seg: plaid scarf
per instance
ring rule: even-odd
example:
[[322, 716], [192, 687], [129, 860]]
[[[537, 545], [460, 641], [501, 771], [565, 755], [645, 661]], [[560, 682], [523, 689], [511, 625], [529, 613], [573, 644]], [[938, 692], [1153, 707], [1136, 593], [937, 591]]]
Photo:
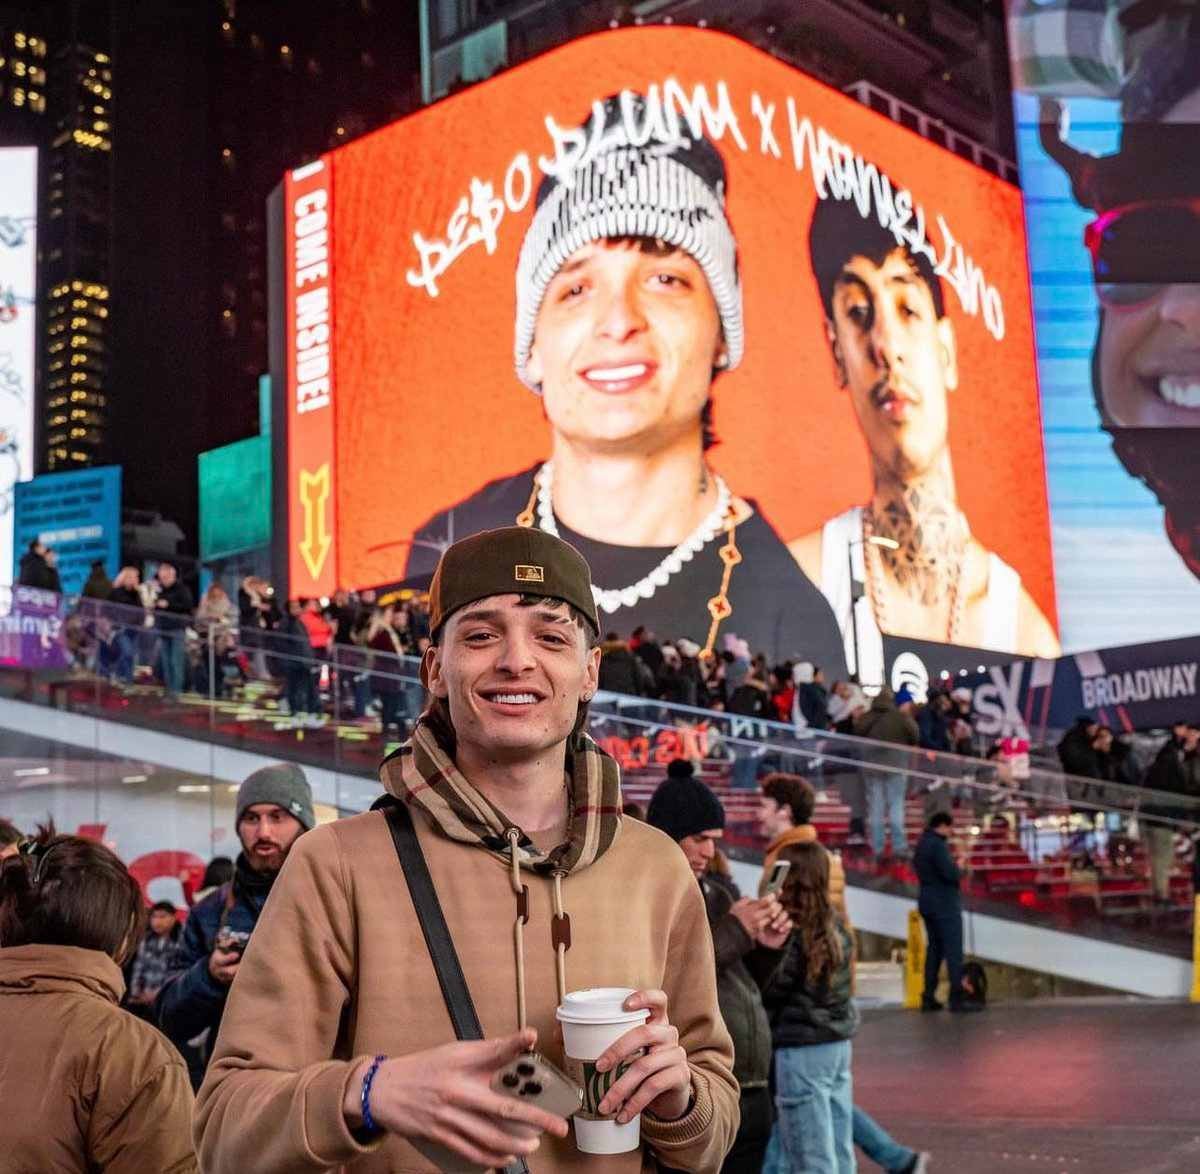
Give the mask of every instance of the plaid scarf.
[[[445, 747], [452, 742], [452, 731], [441, 731], [437, 715], [428, 711], [416, 724], [411, 738], [384, 761], [380, 774], [386, 790], [412, 807], [419, 807], [438, 831], [457, 842], [481, 846], [508, 865], [509, 845], [505, 833], [514, 823], [468, 782]], [[588, 867], [611, 846], [619, 826], [622, 808], [618, 764], [585, 733], [577, 730], [568, 742], [566, 767], [570, 792], [569, 839], [548, 853], [541, 853], [523, 832], [519, 846], [519, 865], [537, 873], [572, 873]]]

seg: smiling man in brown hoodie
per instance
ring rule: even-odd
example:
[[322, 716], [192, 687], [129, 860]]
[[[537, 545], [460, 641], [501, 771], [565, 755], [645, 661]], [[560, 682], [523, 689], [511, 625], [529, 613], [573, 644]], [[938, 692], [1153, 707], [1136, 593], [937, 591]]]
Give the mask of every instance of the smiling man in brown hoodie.
[[[299, 1174], [342, 1167], [364, 1173], [478, 1170], [526, 1158], [534, 1174], [603, 1169], [606, 1174], [634, 1174], [661, 1166], [700, 1174], [718, 1169], [738, 1127], [738, 1088], [732, 1073], [732, 1044], [718, 1012], [712, 944], [701, 896], [679, 850], [655, 828], [622, 818], [618, 768], [583, 731], [587, 704], [597, 687], [597, 621], [587, 565], [572, 547], [536, 529], [511, 528], [470, 537], [447, 550], [431, 585], [432, 645], [421, 668], [433, 702], [406, 744], [383, 764], [386, 791], [408, 805], [487, 1041], [457, 1042], [383, 813], [376, 811], [320, 827], [296, 842], [231, 988], [214, 1059], [198, 1100], [195, 1137], [204, 1170], [246, 1174]], [[610, 1048], [600, 1062], [631, 1061], [599, 1107], [621, 1119], [641, 1112], [641, 1150], [597, 1159], [578, 1152], [562, 1120], [491, 1091], [495, 1072], [533, 1044], [561, 1064], [553, 1014], [565, 987], [625, 986], [638, 991], [625, 1006], [651, 1009], [651, 1019]], [[512, 855], [527, 893], [527, 920], [517, 934]], [[530, 1030], [516, 1033], [520, 989]], [[516, 1136], [503, 1128], [516, 1120], [531, 1128]], [[364, 1104], [377, 1128], [364, 1126]]]

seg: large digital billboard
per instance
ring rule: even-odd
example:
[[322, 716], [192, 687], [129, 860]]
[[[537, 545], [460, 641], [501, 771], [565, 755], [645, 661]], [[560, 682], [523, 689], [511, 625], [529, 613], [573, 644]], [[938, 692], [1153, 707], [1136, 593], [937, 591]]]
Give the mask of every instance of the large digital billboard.
[[623, 29], [574, 42], [335, 151], [288, 176], [282, 189], [283, 335], [279, 374], [285, 391], [289, 588], [293, 596], [422, 579], [448, 542], [480, 529], [522, 523], [556, 531], [580, 547], [593, 568], [603, 626], [626, 635], [638, 624], [709, 647], [734, 634], [772, 656], [810, 658], [834, 675], [858, 661], [867, 682], [882, 676], [882, 631], [965, 646], [1054, 655], [1057, 623], [1021, 200], [1013, 186], [744, 43], [704, 29]]
[[1082, 4], [1075, 0], [1013, 0], [1009, 10], [1020, 171], [1026, 204], [1057, 586], [1063, 642], [1068, 652], [1200, 634], [1200, 10], [1194, 5], [1132, 5], [1119, 0]]
[[33, 475], [36, 273], [36, 223], [38, 156], [36, 148], [0, 148], [0, 583], [11, 583], [15, 577], [12, 556], [14, 485]]

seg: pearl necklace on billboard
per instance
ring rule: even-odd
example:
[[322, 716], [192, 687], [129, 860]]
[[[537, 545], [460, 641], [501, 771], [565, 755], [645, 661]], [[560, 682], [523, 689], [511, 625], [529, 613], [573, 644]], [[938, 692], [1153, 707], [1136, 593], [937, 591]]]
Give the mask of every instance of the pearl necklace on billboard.
[[[723, 477], [714, 473], [717, 495], [716, 505], [691, 534], [680, 543], [647, 574], [633, 584], [620, 589], [604, 589], [593, 584], [592, 591], [597, 604], [605, 613], [612, 614], [622, 607], [634, 607], [639, 600], [652, 598], [658, 588], [665, 588], [670, 579], [725, 527], [732, 508], [732, 495]], [[547, 460], [534, 476], [537, 523], [540, 529], [556, 537], [560, 537], [554, 516], [552, 499], [553, 463]], [[527, 512], [518, 518], [518, 524], [531, 525], [533, 520]]]

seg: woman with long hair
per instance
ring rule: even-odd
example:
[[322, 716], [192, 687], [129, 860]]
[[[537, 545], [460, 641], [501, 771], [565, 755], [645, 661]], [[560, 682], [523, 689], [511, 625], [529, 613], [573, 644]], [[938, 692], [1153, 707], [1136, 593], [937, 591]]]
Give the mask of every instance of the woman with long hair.
[[829, 897], [830, 858], [824, 847], [815, 842], [788, 845], [778, 856], [792, 865], [779, 899], [796, 926], [762, 992], [770, 1021], [775, 1055], [775, 1083], [778, 1114], [763, 1169], [764, 1174], [851, 1174], [855, 1169], [850, 1041], [858, 1028], [859, 1014], [852, 1000], [854, 944], [850, 931]]
[[0, 1103], [4, 1108], [3, 1168], [53, 1174], [143, 1174], [184, 1174], [198, 1169], [189, 1136], [193, 1099], [183, 1059], [153, 1026], [119, 1009], [125, 987], [120, 968], [139, 940], [145, 913], [141, 890], [121, 861], [101, 844], [45, 829], [0, 863], [0, 1065]]

